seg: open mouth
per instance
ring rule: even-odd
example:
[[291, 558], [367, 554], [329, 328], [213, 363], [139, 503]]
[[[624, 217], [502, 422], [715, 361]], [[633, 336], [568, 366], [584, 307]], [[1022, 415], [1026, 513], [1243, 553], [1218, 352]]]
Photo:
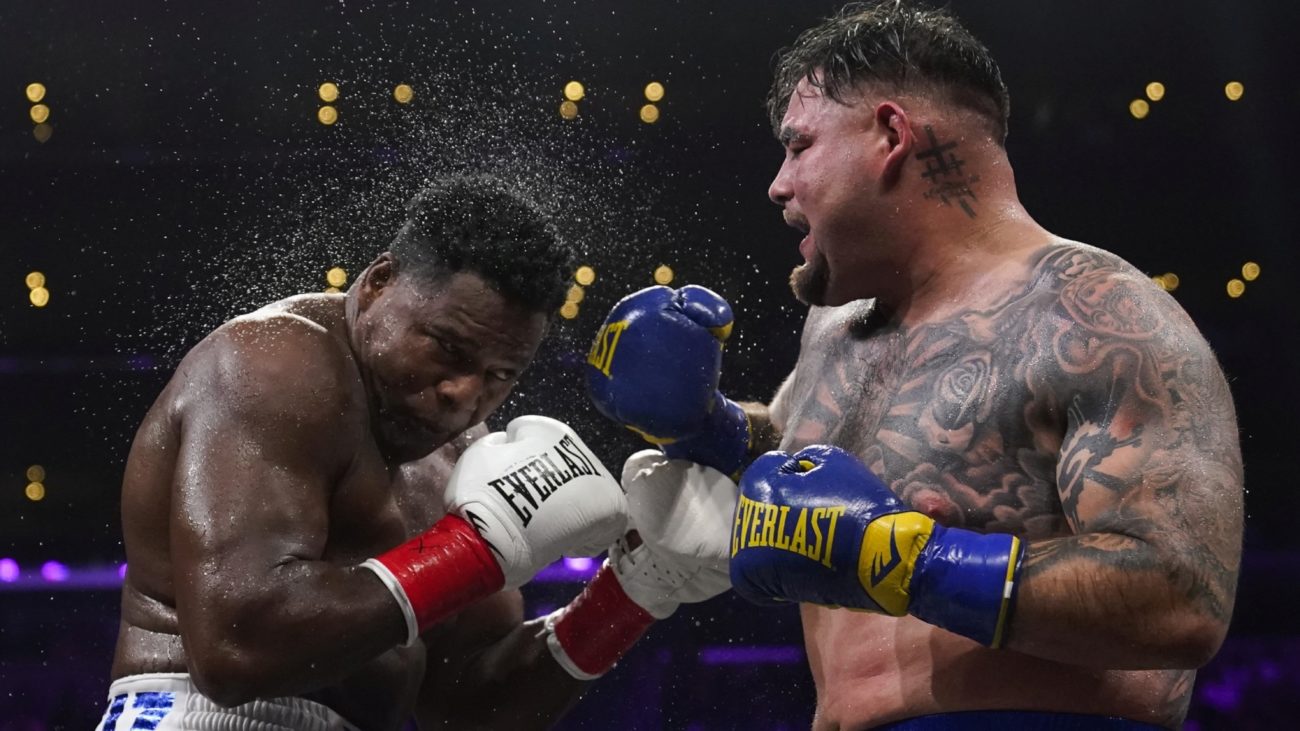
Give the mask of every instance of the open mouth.
[[785, 222], [790, 226], [800, 231], [805, 234], [798, 245], [798, 249], [800, 253], [806, 261], [810, 260], [816, 247], [815, 240], [807, 220], [800, 215], [786, 211], [783, 215]]

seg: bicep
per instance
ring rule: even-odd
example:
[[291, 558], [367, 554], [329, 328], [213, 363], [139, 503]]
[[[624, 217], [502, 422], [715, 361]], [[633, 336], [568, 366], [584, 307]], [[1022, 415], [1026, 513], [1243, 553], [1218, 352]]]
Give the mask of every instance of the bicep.
[[1108, 353], [1095, 370], [1075, 374], [1067, 402], [1067, 428], [1058, 462], [1057, 481], [1063, 513], [1075, 533], [1087, 537], [1097, 560], [1125, 565], [1139, 556], [1128, 548], [1138, 541], [1157, 562], [1140, 566], [1174, 578], [1186, 595], [1195, 597], [1217, 616], [1224, 617], [1231, 605], [1240, 553], [1242, 522], [1242, 474], [1234, 411], [1227, 385], [1207, 344], [1173, 318], [1147, 340], [1097, 341]]
[[213, 366], [193, 391], [181, 416], [180, 444], [172, 492], [169, 531], [179, 615], [195, 624], [204, 624], [211, 613], [228, 611], [258, 593], [276, 567], [294, 559], [316, 559], [322, 555], [328, 533], [328, 507], [333, 485], [341, 468], [342, 440], [321, 414], [331, 413], [320, 401], [320, 394], [327, 391], [318, 380], [291, 384], [253, 363], [245, 369], [227, 359], [221, 367]]

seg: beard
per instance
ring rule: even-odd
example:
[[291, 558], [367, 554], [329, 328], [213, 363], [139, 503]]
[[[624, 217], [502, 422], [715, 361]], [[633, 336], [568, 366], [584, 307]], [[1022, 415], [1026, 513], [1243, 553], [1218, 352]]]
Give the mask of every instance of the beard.
[[812, 259], [794, 268], [790, 276], [790, 285], [796, 299], [803, 304], [810, 306], [822, 306], [825, 302], [825, 297], [829, 282], [829, 264], [819, 250], [814, 255]]

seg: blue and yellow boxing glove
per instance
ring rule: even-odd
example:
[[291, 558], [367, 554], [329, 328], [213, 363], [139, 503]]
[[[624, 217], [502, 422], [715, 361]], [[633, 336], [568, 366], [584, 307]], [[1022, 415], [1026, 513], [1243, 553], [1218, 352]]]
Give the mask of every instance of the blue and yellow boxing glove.
[[727, 301], [707, 288], [692, 285], [675, 290], [662, 286], [646, 288], [625, 297], [614, 306], [596, 336], [587, 359], [585, 374], [589, 394], [598, 411], [663, 449], [667, 455], [709, 466], [734, 477], [746, 462], [751, 437], [748, 419], [741, 407], [723, 396], [718, 389], [722, 350], [735, 321]]
[[1013, 592], [1023, 553], [1020, 539], [1006, 534], [986, 534], [938, 525], [926, 515], [911, 510], [852, 454], [832, 446], [811, 446], [796, 453], [770, 452], [756, 459], [740, 480], [741, 493], [733, 525], [730, 571], [734, 590], [755, 604], [788, 600], [871, 611], [897, 616], [907, 614], [994, 648], [1002, 644], [1014, 598]]

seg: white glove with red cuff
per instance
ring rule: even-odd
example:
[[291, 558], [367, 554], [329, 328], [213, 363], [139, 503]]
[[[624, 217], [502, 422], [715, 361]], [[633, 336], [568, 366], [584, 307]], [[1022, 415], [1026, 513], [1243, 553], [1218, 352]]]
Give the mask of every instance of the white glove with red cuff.
[[375, 572], [393, 594], [406, 617], [409, 646], [423, 631], [464, 607], [499, 590], [516, 588], [563, 555], [593, 556], [625, 532], [627, 504], [620, 485], [568, 425], [543, 416], [523, 416], [511, 421], [505, 432], [494, 432], [475, 441], [458, 460], [443, 496], [449, 514], [419, 536], [361, 565]]
[[626, 535], [611, 546], [608, 560], [584, 591], [570, 604], [546, 618], [547, 644], [558, 663], [577, 679], [592, 679], [606, 673], [656, 619], [667, 618], [682, 603], [701, 602], [730, 589], [729, 564], [731, 526], [737, 500], [736, 484], [717, 470], [682, 460], [671, 460], [658, 450], [646, 450], [633, 455], [624, 466], [623, 483], [629, 504], [630, 526], [636, 530], [642, 542], [634, 548]]

